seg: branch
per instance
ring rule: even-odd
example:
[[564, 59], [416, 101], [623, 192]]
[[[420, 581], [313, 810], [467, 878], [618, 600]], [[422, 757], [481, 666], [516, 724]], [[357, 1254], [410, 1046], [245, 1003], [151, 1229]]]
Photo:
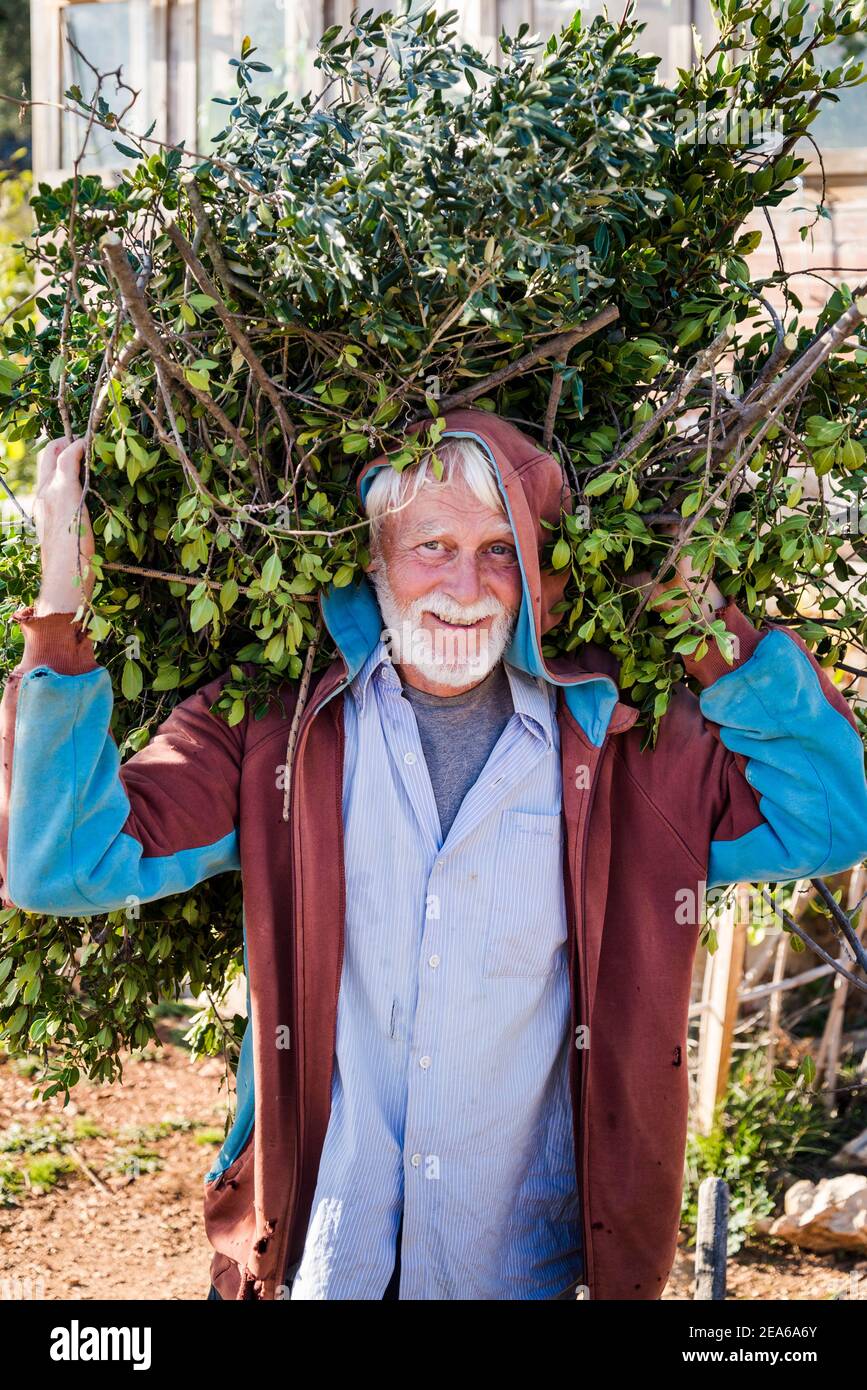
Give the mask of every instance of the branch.
[[208, 412], [232, 440], [250, 467], [263, 494], [267, 496], [260, 467], [239, 431], [211, 396], [190, 383], [182, 367], [169, 356], [155, 323], [146, 305], [119, 237], [112, 233], [106, 233], [100, 241], [102, 255], [120, 290], [124, 305], [135, 328], [157, 364], [169, 375], [179, 382]]
[[291, 784], [295, 749], [301, 720], [306, 703], [315, 658], [321, 636], [323, 620], [321, 609], [317, 614], [314, 637], [308, 648], [297, 694], [295, 707], [287, 741], [284, 774], [284, 796], [282, 812], [282, 821], [288, 821]]
[[[488, 390], [495, 389], [514, 377], [530, 371], [539, 361], [552, 356], [563, 356], [576, 344], [613, 322], [620, 316], [617, 306], [609, 305], [582, 324], [543, 343], [516, 361], [501, 368], [496, 372], [458, 392], [440, 399], [438, 405], [441, 411], [454, 409], [466, 404]], [[423, 414], [414, 419], [426, 419]]]
[[811, 881], [831, 914], [832, 922], [840, 931], [848, 943], [859, 966], [867, 973], [867, 952], [852, 926], [849, 915], [836, 900], [824, 881], [819, 878], [815, 878]]
[[777, 341], [768, 358], [743, 400], [742, 404], [750, 404], [756, 399], [764, 385], [775, 378], [793, 355], [797, 348], [797, 336], [793, 334], [785, 334], [781, 339]]
[[729, 324], [697, 357], [693, 366], [653, 415], [633, 435], [621, 451], [605, 461], [605, 468], [609, 469], [625, 459], [645, 442], [653, 434], [660, 423], [676, 410], [710, 366], [714, 365], [730, 343], [734, 335], [734, 328]]
[[839, 974], [843, 976], [848, 982], [863, 993], [867, 993], [867, 981], [859, 979], [847, 970], [807, 934], [798, 924], [791, 915], [783, 909], [778, 908], [771, 898], [766, 889], [762, 889], [762, 895], [774, 913], [784, 924], [787, 929], [796, 936]]
[[228, 267], [221, 247], [212, 227], [198, 186], [196, 174], [190, 173], [183, 181], [194, 217], [203, 238], [214, 268], [222, 282], [226, 285], [246, 293], [251, 297], [261, 302], [264, 297], [254, 287], [245, 282], [243, 277], [234, 275]]
[[214, 308], [223, 325], [246, 359], [256, 380], [273, 405], [283, 434], [287, 450], [291, 450], [291, 442], [295, 437], [296, 431], [286, 412], [278, 390], [255, 351], [249, 338], [224, 303], [216, 285], [175, 223], [171, 221], [166, 228], [167, 233], [204, 292], [215, 301]]

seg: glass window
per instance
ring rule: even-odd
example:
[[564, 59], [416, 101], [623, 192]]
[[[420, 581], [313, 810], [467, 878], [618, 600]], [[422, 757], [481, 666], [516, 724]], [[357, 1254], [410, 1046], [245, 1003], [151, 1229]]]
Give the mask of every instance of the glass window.
[[[224, 128], [227, 107], [213, 101], [214, 97], [230, 97], [237, 89], [234, 72], [229, 66], [229, 59], [238, 57], [243, 36], [248, 34], [257, 50], [253, 60], [266, 62], [273, 72], [257, 74], [254, 89], [264, 103], [285, 89], [294, 99], [309, 91], [318, 92], [322, 85], [322, 73], [313, 66], [317, 43], [324, 29], [334, 22], [346, 28], [351, 11], [356, 5], [360, 14], [371, 8], [375, 15], [397, 7], [386, 0], [334, 0], [330, 7], [307, 0], [199, 0], [198, 56], [201, 93], [198, 112], [198, 148], [206, 153], [214, 136]], [[481, 0], [462, 5], [459, 0], [437, 0], [437, 11], [459, 10], [459, 18], [454, 22], [458, 32], [475, 39]], [[323, 21], [323, 8], [331, 16]]]
[[[867, 83], [840, 92], [838, 103], [823, 102], [816, 119], [810, 127], [811, 134], [822, 151], [867, 145]], [[845, 42], [835, 43], [819, 51], [822, 67], [828, 70], [853, 57], [863, 62], [867, 70], [867, 34], [862, 32], [848, 37]]]
[[[328, 7], [310, 0], [198, 0], [198, 54], [200, 94], [197, 123], [199, 148], [206, 153], [214, 136], [224, 128], [227, 108], [213, 101], [213, 97], [231, 97], [237, 90], [235, 75], [228, 61], [239, 56], [242, 38], [248, 34], [256, 50], [253, 60], [266, 63], [273, 72], [256, 74], [253, 90], [266, 103], [283, 90], [296, 100], [306, 91], [320, 91], [323, 75], [313, 65], [318, 39], [331, 22], [346, 25], [353, 3], [337, 0], [330, 7], [334, 19], [323, 21], [322, 14]], [[361, 10], [372, 8], [378, 13], [390, 7], [386, 4], [360, 5]]]
[[[660, 73], [664, 77], [672, 76], [678, 67], [690, 66], [692, 50], [691, 35], [692, 5], [689, 0], [637, 0], [635, 18], [646, 26], [639, 42], [641, 52], [658, 54], [661, 59]], [[532, 31], [548, 37], [570, 21], [576, 9], [580, 9], [584, 22], [589, 23], [597, 15], [607, 11], [611, 19], [616, 22], [621, 7], [610, 0], [607, 6], [599, 0], [542, 0], [533, 0], [527, 4], [511, 5], [512, 9], [528, 11], [523, 16], [531, 25]]]
[[[121, 80], [140, 94], [123, 122], [129, 129], [143, 133], [149, 127], [157, 113], [152, 109], [152, 94], [148, 80], [150, 53], [150, 0], [96, 0], [66, 6], [60, 11], [63, 91], [76, 84], [87, 102], [91, 99], [98, 83], [88, 63], [104, 74], [122, 66]], [[95, 124], [90, 133], [82, 168], [121, 163], [122, 157], [114, 147], [115, 135]], [[87, 126], [87, 117], [63, 112], [61, 131], [61, 166], [69, 169], [80, 152]], [[131, 93], [118, 86], [113, 76], [103, 81], [101, 94], [113, 111], [119, 114], [131, 101]], [[69, 44], [72, 39], [83, 58]]]

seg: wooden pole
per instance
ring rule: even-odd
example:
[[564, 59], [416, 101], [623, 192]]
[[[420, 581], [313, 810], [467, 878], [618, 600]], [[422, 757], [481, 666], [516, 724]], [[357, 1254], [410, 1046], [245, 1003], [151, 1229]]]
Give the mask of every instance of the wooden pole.
[[726, 1089], [731, 1057], [732, 1041], [738, 1008], [738, 994], [745, 954], [747, 913], [741, 910], [748, 902], [748, 887], [739, 884], [732, 899], [728, 901], [719, 915], [717, 929], [717, 951], [707, 954], [702, 1001], [703, 1008], [699, 1032], [696, 1124], [701, 1133], [711, 1133], [715, 1108]]
[[725, 1180], [717, 1176], [709, 1176], [699, 1185], [694, 1300], [724, 1301], [726, 1290], [727, 1239], [728, 1229], [729, 1191]]
[[[848, 981], [838, 973], [834, 981], [834, 991], [816, 1061], [817, 1079], [821, 1077], [822, 1099], [825, 1110], [829, 1111], [835, 1106], [837, 1075], [848, 991]], [[853, 911], [865, 891], [865, 868], [862, 864], [854, 867], [851, 873], [846, 900], [847, 911]], [[855, 928], [860, 938], [865, 915], [862, 910]], [[841, 955], [845, 957], [845, 948], [841, 947]]]

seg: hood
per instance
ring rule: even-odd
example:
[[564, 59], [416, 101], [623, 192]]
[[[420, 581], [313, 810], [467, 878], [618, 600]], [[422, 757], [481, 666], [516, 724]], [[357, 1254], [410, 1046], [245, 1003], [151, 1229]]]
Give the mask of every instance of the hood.
[[[563, 689], [567, 707], [592, 743], [601, 745], [618, 703], [618, 688], [612, 676], [586, 669], [576, 659], [543, 657], [542, 638], [562, 617], [551, 609], [562, 599], [569, 570], [556, 573], [541, 568], [540, 550], [552, 535], [541, 526], [541, 519], [556, 524], [563, 509], [571, 510], [570, 494], [559, 462], [512, 422], [481, 408], [460, 408], [441, 415], [445, 425], [440, 438], [465, 437], [473, 439], [491, 458], [515, 539], [522, 576], [522, 601], [510, 646], [503, 656], [512, 666]], [[382, 621], [373, 587], [365, 575], [354, 584], [340, 588], [329, 585], [320, 600], [326, 626], [346, 664], [348, 681], [359, 671], [381, 636]], [[367, 462], [358, 475], [357, 490], [361, 503], [377, 470], [391, 466], [386, 453]], [[431, 422], [423, 421], [407, 427], [414, 432]], [[634, 716], [634, 712], [621, 705], [622, 714]]]

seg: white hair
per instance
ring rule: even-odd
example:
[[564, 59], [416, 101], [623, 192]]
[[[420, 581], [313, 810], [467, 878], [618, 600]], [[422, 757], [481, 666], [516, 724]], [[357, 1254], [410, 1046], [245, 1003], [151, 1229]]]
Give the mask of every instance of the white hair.
[[[473, 494], [485, 505], [506, 514], [494, 467], [488, 455], [474, 440], [463, 437], [447, 438], [432, 451], [428, 451], [417, 464], [413, 464], [401, 471], [385, 465], [377, 471], [367, 492], [364, 507], [369, 520], [372, 546], [378, 541], [385, 516], [414, 498], [423, 487], [449, 481], [456, 476], [462, 477]], [[444, 465], [440, 481], [433, 471], [434, 456]]]

